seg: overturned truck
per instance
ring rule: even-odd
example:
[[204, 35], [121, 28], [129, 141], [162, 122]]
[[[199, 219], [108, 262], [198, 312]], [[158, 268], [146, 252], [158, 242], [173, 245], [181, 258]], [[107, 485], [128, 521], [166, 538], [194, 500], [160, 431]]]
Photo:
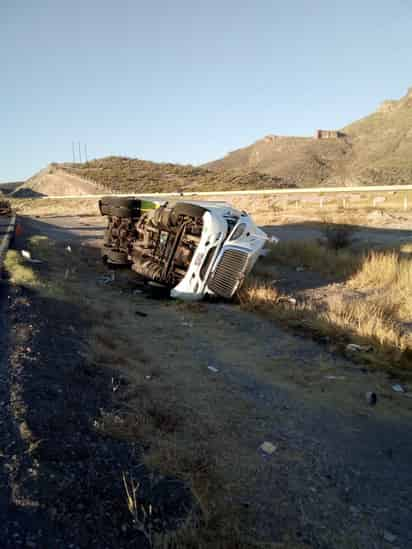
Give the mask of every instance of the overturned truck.
[[109, 218], [102, 248], [103, 261], [113, 264], [128, 265], [141, 277], [169, 290], [172, 297], [183, 299], [201, 299], [208, 294], [231, 298], [240, 287], [246, 275], [251, 271], [267, 239], [266, 234], [255, 225], [250, 216], [222, 202], [193, 202], [181, 201], [174, 203], [143, 200], [137, 197], [113, 197], [107, 196], [98, 201], [101, 214]]

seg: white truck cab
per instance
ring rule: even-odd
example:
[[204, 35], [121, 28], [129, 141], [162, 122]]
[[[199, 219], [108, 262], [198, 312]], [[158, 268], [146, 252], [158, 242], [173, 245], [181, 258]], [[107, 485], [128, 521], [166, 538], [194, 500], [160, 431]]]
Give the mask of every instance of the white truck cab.
[[169, 288], [171, 297], [187, 300], [200, 300], [208, 294], [230, 299], [235, 294], [254, 265], [268, 238], [264, 232], [257, 227], [249, 215], [224, 202], [182, 201], [172, 203], [141, 199], [137, 197], [106, 197], [99, 202], [101, 213], [109, 219], [102, 251], [105, 260], [112, 263], [128, 264], [138, 275]]

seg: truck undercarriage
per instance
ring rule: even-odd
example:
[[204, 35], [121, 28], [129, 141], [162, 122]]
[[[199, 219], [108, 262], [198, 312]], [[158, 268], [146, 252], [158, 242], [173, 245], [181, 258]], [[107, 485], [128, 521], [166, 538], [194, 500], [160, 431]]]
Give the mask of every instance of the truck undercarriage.
[[105, 235], [104, 253], [109, 261], [121, 263], [127, 261], [131, 262], [131, 267], [135, 272], [143, 277], [160, 283], [170, 287], [176, 286], [186, 273], [199, 242], [203, 224], [201, 215], [203, 211], [199, 208], [178, 208], [166, 205], [144, 212], [130, 209], [131, 217], [121, 217], [114, 215], [109, 215], [108, 224]]

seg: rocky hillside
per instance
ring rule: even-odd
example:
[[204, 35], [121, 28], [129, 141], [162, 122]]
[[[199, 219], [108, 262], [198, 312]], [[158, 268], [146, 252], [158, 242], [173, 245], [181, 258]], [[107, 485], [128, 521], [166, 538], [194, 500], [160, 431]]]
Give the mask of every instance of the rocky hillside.
[[227, 169], [248, 170], [252, 169], [283, 178], [300, 186], [367, 184], [391, 184], [412, 183], [412, 87], [407, 94], [399, 100], [384, 101], [376, 112], [341, 129], [342, 138], [318, 139], [314, 137], [286, 137], [270, 135], [249, 146], [232, 152], [223, 158], [204, 165], [209, 169], [218, 171]]
[[245, 170], [241, 172], [228, 170], [218, 172], [203, 168], [166, 163], [157, 163], [143, 160], [120, 157], [107, 157], [80, 164], [60, 164], [59, 169], [73, 175], [92, 182], [112, 192], [133, 193], [167, 192], [186, 191], [207, 191], [257, 188], [273, 188], [287, 186], [287, 182], [279, 177], [250, 170]]
[[353, 151], [350, 160], [349, 170], [361, 183], [378, 184], [412, 184], [412, 88], [409, 88], [408, 93], [399, 100], [384, 101], [376, 112], [364, 118], [345, 127], [342, 131], [350, 135]]
[[284, 179], [298, 186], [315, 186], [323, 184], [334, 184], [339, 185], [344, 184], [343, 178], [336, 175], [344, 173], [346, 161], [351, 152], [351, 145], [349, 139], [317, 140], [312, 138], [296, 137], [286, 137], [270, 135], [247, 147], [232, 152], [222, 159], [209, 163], [205, 167], [217, 171], [229, 169], [235, 169], [241, 171], [250, 169]]

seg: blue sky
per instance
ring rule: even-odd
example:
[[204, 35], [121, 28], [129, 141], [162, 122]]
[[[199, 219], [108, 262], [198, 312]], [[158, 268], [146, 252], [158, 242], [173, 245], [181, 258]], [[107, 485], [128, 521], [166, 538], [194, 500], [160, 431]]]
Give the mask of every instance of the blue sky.
[[291, 135], [311, 135], [316, 128], [338, 128], [374, 110], [383, 99], [400, 97], [412, 83], [412, 3], [408, 0], [365, 0], [338, 2], [319, 0], [206, 0], [81, 0], [0, 0], [0, 181], [25, 179], [51, 161], [72, 161], [72, 141], [87, 143], [89, 158], [117, 154], [159, 161], [197, 164], [220, 157], [229, 151], [248, 144], [268, 133]]

